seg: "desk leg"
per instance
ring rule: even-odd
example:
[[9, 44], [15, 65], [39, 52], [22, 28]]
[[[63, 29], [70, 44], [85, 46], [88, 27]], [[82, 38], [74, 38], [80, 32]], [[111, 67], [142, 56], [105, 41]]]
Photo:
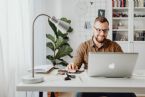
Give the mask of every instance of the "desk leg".
[[51, 97], [55, 97], [55, 93], [53, 92], [51, 92]]
[[43, 92], [39, 92], [39, 97], [43, 97]]

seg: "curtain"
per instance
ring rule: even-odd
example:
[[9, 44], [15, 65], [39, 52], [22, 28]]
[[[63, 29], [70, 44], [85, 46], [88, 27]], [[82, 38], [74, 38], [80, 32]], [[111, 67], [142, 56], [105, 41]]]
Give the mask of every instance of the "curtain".
[[31, 0], [0, 0], [0, 97], [19, 97], [18, 94], [18, 92], [16, 92], [16, 85], [20, 80], [22, 76], [27, 74], [27, 73], [26, 69], [30, 67], [31, 67], [31, 44], [32, 40], [31, 35], [32, 35], [31, 30], [31, 20], [30, 22], [31, 15], [30, 13], [32, 9], [31, 8]]

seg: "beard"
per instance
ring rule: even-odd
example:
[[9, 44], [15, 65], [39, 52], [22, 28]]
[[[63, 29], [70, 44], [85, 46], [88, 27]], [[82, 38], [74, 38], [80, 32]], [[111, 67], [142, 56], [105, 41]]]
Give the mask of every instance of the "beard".
[[[95, 37], [96, 41], [99, 43], [103, 43], [105, 41], [106, 37], [103, 35], [104, 36], [99, 36]], [[103, 38], [104, 39], [99, 39], [99, 37]]]

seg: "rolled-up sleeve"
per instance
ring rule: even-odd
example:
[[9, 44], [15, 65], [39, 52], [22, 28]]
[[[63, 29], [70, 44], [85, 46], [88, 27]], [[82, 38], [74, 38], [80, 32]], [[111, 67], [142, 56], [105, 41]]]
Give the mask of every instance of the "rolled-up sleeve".
[[115, 47], [115, 52], [123, 52], [122, 48], [121, 47], [117, 42], [114, 47]]
[[83, 43], [81, 44], [80, 45], [75, 53], [74, 57], [73, 58], [73, 63], [78, 66], [79, 69], [84, 62], [84, 56], [86, 49], [86, 47], [84, 43]]

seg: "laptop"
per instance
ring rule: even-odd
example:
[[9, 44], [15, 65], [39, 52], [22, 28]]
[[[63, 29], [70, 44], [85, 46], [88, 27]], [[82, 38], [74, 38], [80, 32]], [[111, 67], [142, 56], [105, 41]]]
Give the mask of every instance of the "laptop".
[[88, 74], [89, 76], [102, 77], [120, 78], [125, 77], [131, 77], [132, 74], [138, 57], [138, 53], [124, 53], [108, 52], [110, 53], [106, 52], [89, 52], [88, 63]]

